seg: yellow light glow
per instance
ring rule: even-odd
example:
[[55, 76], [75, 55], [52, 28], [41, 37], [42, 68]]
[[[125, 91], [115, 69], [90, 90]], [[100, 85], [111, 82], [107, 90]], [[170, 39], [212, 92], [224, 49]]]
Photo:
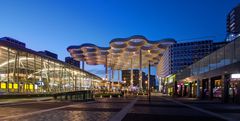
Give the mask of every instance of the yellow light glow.
[[24, 89], [28, 89], [28, 84], [24, 84]]
[[30, 90], [33, 90], [33, 84], [30, 84], [29, 87]]
[[8, 86], [9, 89], [12, 89], [13, 88], [13, 84], [11, 83], [9, 83]]
[[18, 84], [16, 83], [14, 83], [13, 87], [14, 89], [18, 89]]
[[3, 83], [2, 81], [1, 85], [1, 89], [6, 89], [6, 83]]

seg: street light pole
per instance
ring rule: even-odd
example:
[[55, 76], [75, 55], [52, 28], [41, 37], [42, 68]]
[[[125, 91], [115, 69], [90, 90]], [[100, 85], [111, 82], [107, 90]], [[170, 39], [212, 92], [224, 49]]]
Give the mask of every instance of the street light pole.
[[140, 47], [139, 56], [139, 87], [141, 93], [142, 91], [142, 52]]
[[150, 72], [151, 74], [150, 69], [151, 69], [150, 60], [147, 62], [149, 62], [148, 67], [148, 97], [149, 103], [151, 101], [151, 97], [150, 86]]

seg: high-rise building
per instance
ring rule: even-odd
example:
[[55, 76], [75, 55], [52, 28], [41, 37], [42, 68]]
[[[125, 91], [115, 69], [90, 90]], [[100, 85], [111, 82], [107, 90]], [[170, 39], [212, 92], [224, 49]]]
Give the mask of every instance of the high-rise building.
[[[131, 76], [131, 70], [122, 70], [122, 80], [125, 81], [126, 81], [126, 85], [130, 86]], [[133, 72], [133, 86], [138, 86], [139, 84], [139, 70], [138, 69], [134, 69]], [[146, 80], [147, 82], [147, 77], [145, 73], [146, 72], [142, 72], [142, 80], [143, 80], [142, 82], [143, 86]]]
[[154, 75], [150, 75], [150, 88], [155, 89], [156, 89], [156, 76]]
[[80, 66], [80, 62], [75, 60], [71, 57], [66, 57], [65, 60], [66, 63], [73, 65], [79, 68]]
[[157, 73], [158, 77], [163, 78], [171, 74], [175, 74], [176, 73], [199, 60], [214, 51], [222, 47], [228, 43], [229, 42], [214, 42], [211, 40], [204, 40], [200, 41], [189, 42], [177, 43], [170, 46], [167, 49], [163, 54], [163, 55], [160, 59], [160, 61], [157, 67]]
[[[127, 85], [130, 85], [131, 79], [131, 70], [122, 70], [122, 80], [125, 81], [126, 81]], [[133, 85], [136, 86], [139, 84], [139, 70], [135, 69], [133, 71]]]
[[227, 16], [227, 37], [226, 41], [231, 41], [240, 36], [240, 4], [238, 5], [230, 11], [230, 12]]
[[194, 63], [195, 62], [209, 54], [210, 54], [211, 50], [212, 40], [202, 40], [204, 41], [187, 42], [181, 43], [177, 43], [173, 45], [171, 45], [169, 51], [170, 49], [171, 70], [171, 74], [177, 73], [179, 71]]

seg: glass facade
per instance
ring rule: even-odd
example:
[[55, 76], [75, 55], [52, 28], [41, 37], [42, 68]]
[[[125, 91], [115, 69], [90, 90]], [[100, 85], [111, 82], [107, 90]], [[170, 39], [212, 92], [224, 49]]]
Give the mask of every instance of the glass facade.
[[170, 54], [171, 60], [171, 74], [175, 74], [176, 73], [199, 60], [210, 53], [211, 52], [213, 47], [214, 47], [213, 44], [212, 40], [203, 40], [205, 41], [190, 42], [180, 43], [174, 44], [170, 46], [171, 56]]
[[[240, 38], [237, 38], [237, 39], [233, 41], [225, 46], [217, 50], [205, 57], [188, 67], [183, 70], [183, 71], [178, 73], [178, 80], [179, 80], [192, 76], [197, 76], [200, 74], [202, 74], [222, 67], [225, 66], [229, 65], [233, 63], [238, 62], [240, 61]], [[190, 72], [189, 70], [190, 68]]]
[[22, 47], [16, 47], [9, 44], [3, 44], [2, 45], [0, 41], [0, 93], [9, 94], [14, 93], [18, 94], [25, 93], [50, 93], [70, 91], [93, 89], [99, 88], [98, 86], [101, 81], [101, 78], [95, 75], [68, 64], [61, 61], [38, 53], [32, 50]]

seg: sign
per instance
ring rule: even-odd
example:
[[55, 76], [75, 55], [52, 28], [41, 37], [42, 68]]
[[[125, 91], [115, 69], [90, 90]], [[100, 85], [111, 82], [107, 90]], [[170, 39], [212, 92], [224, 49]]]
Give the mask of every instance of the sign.
[[240, 74], [231, 74], [231, 78], [234, 79], [240, 79]]

